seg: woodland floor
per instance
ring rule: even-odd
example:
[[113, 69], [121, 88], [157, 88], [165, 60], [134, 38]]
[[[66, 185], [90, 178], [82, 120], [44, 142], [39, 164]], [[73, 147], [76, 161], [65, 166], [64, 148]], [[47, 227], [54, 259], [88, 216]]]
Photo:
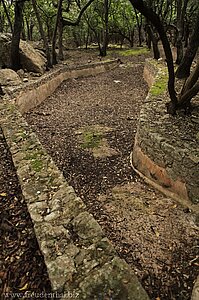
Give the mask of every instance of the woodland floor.
[[[116, 69], [107, 73], [92, 77], [69, 80], [60, 86], [53, 95], [38, 107], [25, 116], [32, 129], [38, 134], [40, 140], [66, 178], [86, 204], [88, 209], [94, 216], [102, 227], [106, 235], [112, 242], [120, 257], [124, 258], [133, 269], [152, 300], [167, 300], [172, 299], [189, 300], [194, 281], [198, 275], [199, 257], [198, 228], [194, 222], [194, 215], [189, 209], [183, 208], [177, 203], [154, 190], [139, 179], [131, 169], [129, 157], [133, 143], [141, 104], [147, 93], [147, 87], [142, 77], [145, 55], [120, 58], [124, 62]], [[25, 205], [21, 197], [21, 193], [8, 149], [1, 133], [0, 138], [0, 154], [2, 158], [0, 173], [0, 209], [4, 212], [1, 224], [1, 234], [2, 250], [0, 255], [2, 260], [0, 274], [3, 292], [18, 291], [22, 288], [39, 291], [49, 290], [50, 286], [47, 277], [45, 268]], [[74, 51], [69, 53], [68, 64], [73, 65], [96, 60], [96, 56], [91, 52]]]

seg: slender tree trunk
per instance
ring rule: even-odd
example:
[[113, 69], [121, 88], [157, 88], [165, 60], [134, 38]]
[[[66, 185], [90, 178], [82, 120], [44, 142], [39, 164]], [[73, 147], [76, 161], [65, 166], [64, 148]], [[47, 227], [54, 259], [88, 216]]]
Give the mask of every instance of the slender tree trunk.
[[142, 45], [142, 15], [141, 17], [141, 21], [139, 21], [139, 17], [137, 12], [135, 8], [135, 13], [136, 19], [138, 30], [138, 38], [139, 42], [138, 46], [141, 47]]
[[21, 34], [21, 38], [22, 40], [26, 40], [26, 34], [25, 29], [24, 20], [23, 18], [22, 29]]
[[51, 60], [50, 51], [48, 43], [48, 41], [44, 32], [41, 19], [38, 11], [37, 6], [36, 0], [32, 0], [32, 3], [33, 7], [37, 20], [39, 27], [40, 34], [42, 39], [43, 39], [43, 42], [46, 54], [47, 62], [47, 68], [51, 68], [52, 66]]
[[30, 38], [30, 26], [28, 18], [25, 17], [25, 21], [27, 30], [27, 38], [30, 42], [31, 39]]
[[62, 16], [60, 16], [58, 27], [59, 35], [58, 41], [59, 51], [58, 55], [59, 59], [63, 61], [64, 60], [63, 45], [63, 23]]
[[21, 68], [20, 59], [19, 47], [20, 41], [20, 35], [22, 30], [23, 18], [23, 11], [24, 1], [20, 0], [19, 2], [19, 0], [15, 2], [15, 10], [14, 8], [15, 15], [13, 32], [12, 36], [11, 47], [11, 67], [13, 70], [17, 70]]
[[185, 14], [188, 2], [188, 0], [183, 0], [185, 1], [179, 0], [177, 2], [177, 26], [178, 30], [177, 35], [177, 40], [176, 44], [177, 52], [176, 64], [180, 64], [183, 58], [183, 52], [184, 48], [183, 44], [184, 30], [184, 24]]
[[90, 33], [89, 26], [87, 29], [86, 37], [86, 41], [85, 45], [86, 49], [88, 49], [89, 39]]
[[11, 32], [13, 32], [13, 28], [11, 20], [9, 14], [7, 10], [7, 8], [4, 1], [5, 0], [1, 0], [1, 2], [3, 5], [4, 10], [8, 21], [9, 26], [11, 30]]
[[190, 74], [190, 69], [194, 58], [197, 52], [199, 45], [199, 9], [196, 22], [187, 48], [181, 63], [178, 68], [176, 72], [176, 77], [179, 78], [185, 78], [189, 76]]
[[105, 25], [103, 31], [103, 41], [101, 50], [101, 54], [99, 54], [103, 57], [105, 57], [107, 54], [108, 38], [108, 10], [109, 0], [104, 0], [104, 11], [105, 21]]
[[[4, 26], [4, 13], [3, 15], [2, 11], [0, 11], [0, 32], [3, 32]], [[0, 10], [1, 8], [1, 0], [0, 1]]]
[[158, 60], [160, 57], [160, 52], [158, 46], [158, 40], [154, 33], [153, 33], [152, 29], [150, 25], [147, 25], [146, 28], [146, 30], [151, 41], [153, 46], [153, 49], [154, 59]]
[[62, 4], [63, 0], [59, 0], [57, 12], [57, 14], [55, 26], [53, 34], [52, 43], [52, 65], [57, 64], [56, 45], [56, 41], [57, 35], [58, 26], [61, 14], [62, 6]]
[[183, 45], [182, 41], [184, 28], [183, 27], [183, 23], [184, 25], [182, 18], [182, 0], [178, 0], [177, 3], [177, 34], [176, 43], [177, 53], [176, 64], [180, 64], [181, 61], [183, 57]]

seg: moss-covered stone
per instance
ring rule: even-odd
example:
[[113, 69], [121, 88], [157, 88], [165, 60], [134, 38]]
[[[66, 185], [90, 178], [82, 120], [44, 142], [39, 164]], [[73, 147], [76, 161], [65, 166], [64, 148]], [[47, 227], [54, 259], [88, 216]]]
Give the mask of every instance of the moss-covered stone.
[[29, 153], [28, 153], [25, 158], [26, 160], [30, 160], [32, 168], [35, 172], [40, 172], [42, 170], [43, 166], [42, 156], [43, 152], [38, 152], [40, 151], [35, 152], [33, 151]]
[[167, 84], [168, 80], [167, 76], [160, 76], [155, 82], [152, 86], [150, 90], [151, 95], [154, 96], [158, 96], [162, 94], [166, 91], [167, 87]]

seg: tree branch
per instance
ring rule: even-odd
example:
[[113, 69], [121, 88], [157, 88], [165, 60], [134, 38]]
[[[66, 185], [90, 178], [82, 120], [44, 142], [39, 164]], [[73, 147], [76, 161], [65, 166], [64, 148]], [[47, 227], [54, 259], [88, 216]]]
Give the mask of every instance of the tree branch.
[[95, 0], [89, 0], [87, 4], [80, 10], [79, 15], [80, 16], [78, 16], [76, 21], [69, 20], [67, 19], [63, 19], [63, 26], [75, 26], [79, 25], [79, 24], [81, 20], [81, 18], [83, 14], [86, 10]]

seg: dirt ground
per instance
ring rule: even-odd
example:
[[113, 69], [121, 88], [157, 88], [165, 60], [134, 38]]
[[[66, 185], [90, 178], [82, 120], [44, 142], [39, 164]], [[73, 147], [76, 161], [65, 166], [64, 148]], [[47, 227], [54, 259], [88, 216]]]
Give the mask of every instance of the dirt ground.
[[[88, 209], [98, 221], [120, 256], [126, 260], [135, 272], [152, 300], [167, 300], [172, 299], [189, 300], [194, 281], [198, 275], [199, 257], [198, 228], [195, 223], [195, 216], [189, 209], [181, 207], [179, 204], [155, 191], [136, 176], [131, 167], [129, 157], [135, 135], [141, 104], [147, 93], [147, 87], [142, 77], [145, 55], [128, 57], [120, 57], [122, 64], [116, 69], [107, 73], [92, 77], [69, 80], [60, 86], [52, 96], [39, 106], [25, 116], [32, 129], [37, 133], [40, 140], [66, 178], [86, 204]], [[11, 228], [17, 226], [17, 213], [10, 209], [18, 206], [17, 211], [25, 209], [13, 168], [9, 162], [3, 166], [1, 161], [1, 171], [0, 175], [1, 183], [1, 210], [6, 209], [8, 215], [4, 216], [2, 224], [7, 224], [8, 229], [4, 229], [5, 225], [1, 226], [4, 236], [2, 246], [2, 258], [5, 262], [2, 265], [0, 276], [3, 288], [12, 290], [15, 285], [18, 289], [32, 283], [30, 289], [37, 287], [46, 291], [50, 288], [42, 258], [33, 234], [25, 235], [23, 242], [29, 252], [24, 253], [37, 253], [36, 257], [28, 255], [18, 255], [20, 240]], [[69, 66], [98, 60], [93, 52], [71, 51], [67, 62]], [[9, 181], [15, 188], [10, 197], [10, 186], [4, 174], [12, 168], [13, 172]], [[9, 152], [1, 146], [0, 153], [10, 162]], [[7, 238], [9, 234], [14, 246], [11, 250], [7, 252]], [[22, 225], [29, 224], [32, 231], [32, 226], [26, 211]], [[27, 266], [26, 272], [21, 271], [21, 265]], [[29, 280], [21, 283], [18, 278], [25, 278]], [[1, 135], [1, 144], [6, 144]], [[42, 271], [37, 274], [35, 269]], [[12, 200], [19, 197], [18, 201]], [[32, 242], [28, 241], [32, 236]]]
[[[66, 178], [86, 204], [88, 209], [98, 221], [118, 252], [132, 267], [152, 299], [189, 299], [193, 283], [197, 276], [199, 247], [198, 242], [198, 228], [194, 222], [194, 215], [187, 209], [181, 207], [171, 199], [167, 198], [146, 185], [135, 175], [130, 166], [129, 157], [135, 134], [141, 104], [147, 93], [147, 87], [142, 77], [145, 55], [130, 57], [121, 57], [122, 63], [118, 69], [93, 77], [70, 80], [66, 82], [44, 103], [26, 115], [27, 120], [42, 142]], [[77, 53], [80, 57], [79, 61], [84, 58], [81, 53]]]

